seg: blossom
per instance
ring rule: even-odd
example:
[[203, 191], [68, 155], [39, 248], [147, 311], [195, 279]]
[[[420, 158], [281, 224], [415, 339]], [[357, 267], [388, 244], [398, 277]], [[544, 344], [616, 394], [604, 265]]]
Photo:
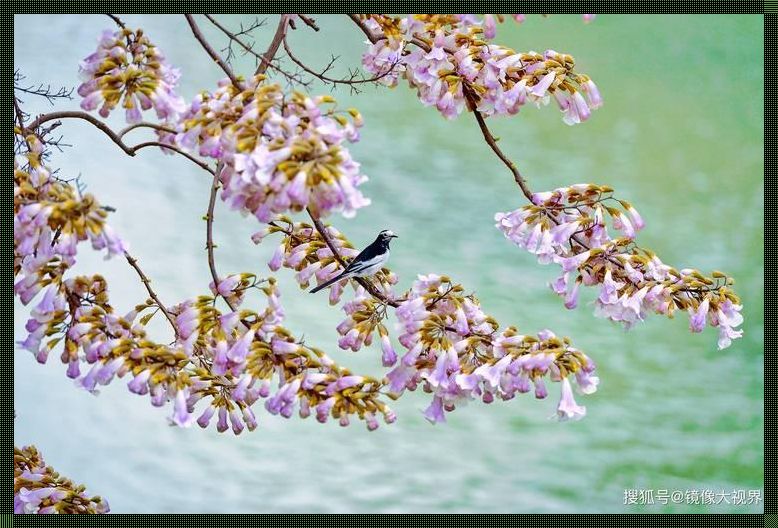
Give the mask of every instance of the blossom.
[[[594, 315], [621, 323], [628, 329], [644, 319], [651, 312], [669, 316], [678, 308], [685, 309], [690, 315], [690, 330], [701, 333], [708, 319], [712, 326], [719, 328], [719, 348], [729, 346], [733, 339], [741, 337], [742, 331], [732, 328], [742, 323], [740, 299], [728, 288], [734, 281], [719, 271], [708, 277], [693, 269], [678, 270], [664, 263], [651, 251], [637, 246], [634, 240], [637, 232], [645, 226], [642, 217], [629, 202], [614, 198], [610, 187], [591, 184], [576, 184], [531, 195], [531, 204], [515, 210], [495, 215], [496, 227], [514, 244], [534, 254], [542, 264], [557, 263], [563, 273], [550, 284], [552, 290], [564, 298], [565, 308], [572, 309], [577, 307], [580, 286], [600, 286], [599, 293], [594, 303]], [[622, 232], [620, 237], [612, 236], [609, 228]], [[612, 207], [607, 203], [617, 203], [622, 208]], [[589, 97], [598, 97], [591, 91]]]
[[109, 512], [109, 505], [105, 498], [98, 496], [89, 496], [85, 491], [83, 486], [76, 485], [73, 481], [63, 476], [46, 464], [42, 457], [33, 445], [20, 448], [14, 447], [14, 514], [51, 514], [56, 513], [69, 514], [82, 513], [101, 514]]
[[346, 217], [354, 216], [358, 209], [371, 203], [358, 189], [367, 179], [345, 145], [358, 141], [362, 118], [356, 110], [338, 111], [331, 96], [310, 97], [296, 91], [287, 98], [278, 84], [269, 84], [261, 74], [236, 87], [227, 79], [220, 81], [216, 91], [200, 93], [179, 120], [175, 141], [179, 148], [218, 160], [225, 166], [219, 176], [223, 187], [221, 197], [231, 208], [252, 214], [262, 222], [268, 222], [277, 214], [308, 208], [320, 217], [339, 211]]
[[562, 379], [561, 395], [557, 410], [557, 416], [560, 421], [575, 420], [579, 420], [586, 415], [586, 407], [578, 405], [574, 398], [570, 382], [567, 378]]
[[[53, 171], [44, 164], [41, 158], [44, 146], [36, 136], [30, 135], [24, 139], [29, 151], [23, 156], [14, 157], [14, 291], [24, 305], [30, 303], [42, 289], [52, 283], [59, 283], [67, 269], [75, 264], [79, 243], [88, 240], [96, 250], [106, 249], [106, 256], [123, 255], [128, 247], [106, 223], [107, 212], [91, 194], [78, 195], [75, 188], [68, 183], [55, 177]], [[46, 290], [49, 294], [45, 303], [38, 307], [37, 318], [39, 322], [46, 318], [53, 317], [62, 306], [63, 299], [53, 299], [57, 294], [56, 288]]]
[[174, 92], [180, 76], [179, 71], [168, 64], [160, 51], [140, 29], [134, 31], [124, 28], [115, 31], [105, 30], [98, 42], [98, 49], [82, 61], [79, 68], [82, 82], [77, 91], [82, 98], [81, 107], [88, 111], [99, 109], [100, 116], [105, 117], [121, 102], [128, 122], [135, 123], [142, 121], [141, 111], [153, 108], [158, 118], [165, 120], [173, 120], [186, 109], [183, 99]]
[[401, 333], [398, 339], [407, 350], [400, 363], [387, 374], [386, 381], [392, 394], [401, 394], [405, 389], [413, 391], [420, 385], [434, 398], [423, 414], [434, 423], [445, 421], [445, 413], [476, 397], [488, 404], [498, 398], [505, 400], [530, 390], [530, 380], [535, 384], [535, 398], [545, 398], [547, 393], [543, 377], [550, 376], [552, 381], [559, 381], [560, 365], [576, 376], [581, 391], [587, 393], [595, 392], [598, 379], [593, 375], [594, 365], [588, 357], [548, 330], [540, 331], [536, 337], [520, 335], [512, 326], [501, 330], [496, 322], [482, 311], [477, 299], [471, 295], [465, 295], [461, 286], [453, 283], [448, 277], [432, 275], [420, 275], [395, 311]]
[[692, 314], [690, 318], [690, 328], [692, 332], [702, 332], [706, 323], [706, 318], [708, 313], [709, 305], [709, 301], [707, 298], [701, 302], [697, 308]]
[[[484, 115], [513, 115], [529, 100], [543, 105], [551, 94], [558, 99], [566, 122], [571, 124], [587, 120], [591, 110], [602, 104], [599, 94], [590, 78], [576, 72], [574, 60], [571, 56], [548, 50], [542, 54], [534, 52], [518, 53], [512, 49], [488, 42], [496, 36], [496, 22], [504, 20], [502, 15], [485, 14], [482, 20], [474, 15], [411, 15], [402, 19], [386, 15], [363, 15], [363, 22], [372, 31], [383, 37], [370, 44], [362, 59], [364, 69], [377, 76], [385, 75], [378, 80], [394, 87], [402, 75], [416, 91], [422, 104], [435, 107], [447, 119], [455, 118], [472, 106]], [[517, 22], [523, 21], [523, 15], [513, 15]], [[581, 92], [591, 96], [584, 99]]]

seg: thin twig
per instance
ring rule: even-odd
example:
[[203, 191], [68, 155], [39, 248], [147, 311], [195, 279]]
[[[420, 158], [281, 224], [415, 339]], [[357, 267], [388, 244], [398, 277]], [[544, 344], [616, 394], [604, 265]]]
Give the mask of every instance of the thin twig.
[[106, 14], [109, 18], [115, 22], [120, 28], [124, 29], [127, 27], [126, 26], [118, 16], [111, 14]]
[[125, 254], [126, 259], [130, 265], [136, 271], [150, 296], [168, 320], [177, 337], [178, 335], [178, 331], [175, 319], [162, 302], [156, 293], [152, 288], [150, 284], [150, 279], [145, 274], [137, 263], [137, 259], [125, 251], [124, 256]]
[[[214, 290], [218, 291], [220, 280], [217, 272], [215, 259], [213, 237], [213, 232], [214, 212], [217, 192], [220, 186], [219, 176], [223, 167], [223, 163], [219, 162], [214, 173], [209, 198], [209, 202], [206, 217], [206, 247], [209, 267], [214, 284]], [[226, 297], [222, 296], [229, 308], [234, 312], [236, 309]]]
[[[296, 75], [288, 72], [270, 62], [266, 62], [264, 55], [257, 52], [253, 49], [253, 45], [247, 44], [240, 36], [245, 30], [239, 33], [235, 33], [231, 31], [212, 16], [208, 14], [203, 15], [231, 41], [236, 43], [243, 49], [245, 53], [253, 56], [259, 64], [265, 64], [265, 66], [282, 75], [290, 82], [296, 82], [302, 84], [306, 84]], [[229, 57], [232, 49], [228, 47], [228, 56]]]
[[238, 80], [231, 69], [222, 58], [212, 47], [205, 38], [191, 14], [184, 14], [185, 17], [195, 37], [208, 54], [214, 61], [225, 73], [236, 88], [242, 89], [241, 83]]
[[318, 32], [320, 29], [318, 25], [316, 24], [315, 20], [303, 14], [298, 14], [298, 16], [305, 24], [313, 29], [313, 30]]
[[353, 85], [376, 82], [391, 73], [399, 62], [395, 62], [385, 71], [380, 74], [370, 78], [356, 78], [356, 75], [349, 79], [339, 79], [326, 76], [326, 72], [332, 67], [332, 62], [321, 72], [317, 72], [309, 67], [293, 54], [289, 45], [285, 34], [282, 39], [285, 52], [292, 61], [304, 71], [326, 83], [337, 84]]

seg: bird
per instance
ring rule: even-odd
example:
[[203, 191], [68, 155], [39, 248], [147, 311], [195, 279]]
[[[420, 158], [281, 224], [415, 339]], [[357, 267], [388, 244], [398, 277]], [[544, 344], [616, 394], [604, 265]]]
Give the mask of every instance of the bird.
[[390, 255], [389, 244], [392, 238], [399, 238], [396, 234], [390, 230], [382, 230], [374, 241], [360, 252], [346, 267], [339, 275], [310, 290], [310, 293], [315, 293], [337, 282], [347, 278], [356, 277], [363, 277], [373, 275], [383, 268], [387, 261]]

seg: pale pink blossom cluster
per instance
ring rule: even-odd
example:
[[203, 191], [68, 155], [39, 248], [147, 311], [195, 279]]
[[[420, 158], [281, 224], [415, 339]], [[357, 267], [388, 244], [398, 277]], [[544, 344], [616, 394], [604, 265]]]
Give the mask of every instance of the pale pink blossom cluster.
[[363, 21], [373, 33], [384, 37], [371, 44], [363, 57], [363, 66], [374, 75], [384, 75], [380, 81], [391, 86], [396, 85], [401, 74], [407, 79], [411, 87], [416, 88], [422, 104], [436, 107], [447, 119], [455, 118], [468, 108], [474, 108], [485, 115], [514, 115], [528, 100], [538, 105], [547, 104], [553, 97], [562, 112], [564, 123], [573, 124], [588, 120], [592, 110], [602, 105], [599, 89], [589, 77], [574, 71], [575, 62], [571, 56], [548, 49], [543, 55], [534, 52], [518, 53], [507, 47], [487, 43], [482, 38], [493, 39], [493, 16], [487, 14], [483, 24], [471, 15], [413, 15], [400, 19], [383, 15], [373, 15]]
[[[455, 15], [463, 25], [476, 25], [482, 28], [484, 38], [490, 40], [496, 37], [497, 24], [505, 21], [505, 15], [497, 14], [484, 14], [482, 20], [476, 14], [468, 14], [466, 15]], [[521, 24], [526, 20], [526, 14], [511, 14], [510, 16], [516, 23]], [[591, 23], [595, 18], [596, 14], [582, 14], [583, 23]]]
[[312, 97], [296, 92], [286, 96], [279, 85], [265, 83], [265, 76], [259, 75], [236, 87], [227, 79], [221, 81], [217, 90], [212, 94], [204, 92], [195, 97], [190, 108], [182, 117], [177, 127], [176, 144], [182, 149], [218, 160], [224, 167], [220, 175], [223, 188], [221, 197], [231, 208], [255, 215], [261, 222], [268, 222], [277, 214], [309, 208], [320, 217], [338, 211], [347, 217], [353, 216], [358, 209], [371, 203], [357, 188], [367, 179], [345, 145], [358, 140], [362, 118], [356, 110], [338, 111], [331, 96]]
[[[551, 284], [552, 290], [563, 297], [567, 309], [577, 308], [580, 286], [600, 286], [600, 293], [594, 302], [596, 315], [621, 323], [629, 329], [652, 312], [671, 316], [676, 309], [686, 310], [691, 315], [691, 331], [700, 332], [707, 322], [719, 330], [719, 348], [728, 347], [733, 339], [740, 337], [743, 332], [735, 329], [742, 321], [740, 300], [729, 287], [733, 281], [718, 271], [709, 278], [692, 269], [678, 270], [662, 262], [656, 254], [635, 245], [634, 240], [637, 231], [644, 227], [644, 220], [630, 203], [612, 197], [612, 188], [590, 184], [578, 184], [532, 195], [532, 204], [510, 212], [495, 214], [496, 226], [514, 244], [536, 255], [541, 264], [556, 263], [562, 268], [562, 275]], [[620, 233], [618, 237], [611, 237], [609, 227]]]
[[[305, 419], [314, 408], [321, 423], [331, 416], [348, 426], [350, 416], [358, 416], [372, 430], [378, 426], [376, 415], [381, 414], [388, 423], [394, 422], [395, 415], [380, 398], [381, 382], [372, 378], [354, 375], [337, 365], [323, 353], [296, 340], [282, 325], [284, 313], [279, 300], [280, 293], [273, 278], [258, 282], [245, 274], [226, 276], [214, 289], [218, 294], [237, 302], [236, 289], [257, 288], [267, 297], [267, 307], [260, 313], [245, 309], [223, 313], [216, 308], [214, 297], [202, 296], [170, 308], [176, 331], [176, 340], [170, 345], [157, 344], [147, 336], [145, 326], [160, 309], [150, 301], [140, 305], [126, 315], [116, 314], [108, 301], [107, 286], [102, 276], [76, 277], [62, 283], [61, 287], [50, 286], [40, 303], [36, 305], [26, 326], [27, 337], [19, 344], [43, 363], [57, 344], [65, 341], [60, 360], [68, 365], [67, 375], [75, 380], [76, 385], [94, 394], [117, 378], [129, 378], [128, 389], [135, 394], [149, 395], [152, 406], [171, 408], [170, 423], [184, 428], [194, 423], [206, 428], [216, 415], [216, 430], [223, 432], [231, 428], [234, 434], [257, 428], [257, 420], [252, 406], [263, 397], [267, 412], [289, 418], [295, 410]], [[195, 406], [202, 401], [207, 403], [198, 416], [195, 412]], [[275, 393], [272, 386], [273, 379], [279, 380]]]
[[517, 394], [533, 391], [536, 398], [545, 398], [548, 394], [544, 378], [563, 383], [557, 415], [560, 420], [579, 419], [585, 415], [585, 408], [576, 404], [567, 378], [572, 375], [582, 393], [589, 394], [596, 390], [599, 379], [593, 375], [595, 366], [590, 358], [548, 330], [541, 331], [537, 337], [518, 334], [516, 328], [510, 327], [500, 330], [497, 322], [483, 312], [477, 299], [471, 295], [464, 295], [462, 287], [439, 275], [425, 275], [415, 281], [407, 297], [396, 310], [401, 334], [398, 340], [406, 350], [398, 364], [387, 376], [390, 391], [399, 394], [406, 389], [414, 390], [420, 385], [434, 397], [424, 414], [433, 423], [445, 421], [445, 414], [475, 397], [487, 404], [498, 398], [509, 401]]
[[78, 88], [78, 94], [83, 97], [81, 107], [89, 112], [99, 108], [99, 114], [106, 118], [120, 102], [125, 110], [126, 120], [131, 123], [141, 122], [143, 110], [154, 109], [158, 118], [165, 120], [174, 120], [186, 107], [185, 102], [175, 91], [181, 73], [168, 64], [160, 50], [150, 42], [141, 29], [133, 31], [124, 28], [117, 30], [105, 30], [99, 40], [97, 50], [80, 63], [80, 75], [83, 82]]
[[14, 157], [14, 269], [15, 277], [14, 292], [23, 304], [27, 304], [48, 284], [59, 282], [66, 270], [75, 264], [78, 243], [89, 240], [93, 248], [106, 251], [106, 256], [122, 255], [128, 247], [105, 222], [107, 213], [90, 193], [80, 196], [69, 183], [59, 180], [41, 160], [43, 146], [38, 138], [32, 135], [25, 138], [29, 150], [24, 156]]
[[88, 496], [84, 487], [63, 476], [47, 464], [34, 446], [27, 446], [20, 448], [14, 447], [14, 514], [103, 514], [111, 511], [107, 500], [99, 496]]

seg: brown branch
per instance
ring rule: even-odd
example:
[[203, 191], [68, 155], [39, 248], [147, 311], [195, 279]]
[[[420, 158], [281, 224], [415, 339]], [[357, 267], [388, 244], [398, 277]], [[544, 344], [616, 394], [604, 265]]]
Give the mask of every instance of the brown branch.
[[129, 156], [135, 156], [137, 151], [147, 147], [156, 146], [175, 152], [190, 160], [204, 170], [212, 174], [215, 172], [208, 164], [173, 145], [166, 144], [156, 141], [149, 141], [133, 146], [129, 146], [123, 142], [122, 136], [132, 129], [141, 126], [170, 131], [164, 127], [148, 123], [142, 123], [128, 127], [118, 133], [114, 132], [107, 124], [97, 119], [88, 113], [80, 111], [59, 111], [41, 115], [24, 128], [23, 132], [33, 132], [43, 124], [50, 121], [55, 121], [63, 119], [80, 119], [88, 122], [93, 125], [105, 134]]
[[[214, 289], [218, 291], [219, 282], [220, 282], [216, 267], [214, 251], [213, 232], [214, 212], [217, 192], [220, 186], [219, 177], [223, 167], [223, 163], [219, 162], [214, 173], [213, 180], [210, 192], [208, 208], [206, 215], [206, 247], [210, 272], [214, 282]], [[229, 308], [234, 312], [236, 309], [228, 299], [222, 296]]]
[[318, 25], [316, 24], [315, 20], [303, 14], [298, 14], [298, 16], [305, 24], [313, 29], [313, 30], [318, 32], [320, 29]]
[[132, 268], [136, 271], [150, 296], [168, 320], [173, 329], [176, 336], [178, 336], [178, 330], [174, 318], [152, 288], [150, 284], [150, 279], [145, 274], [137, 263], [137, 259], [125, 251], [124, 255]]
[[[348, 264], [343, 258], [327, 232], [326, 228], [317, 216], [308, 207], [306, 209], [315, 227], [327, 246], [333, 254], [334, 258], [345, 268]], [[395, 308], [401, 304], [398, 302], [388, 298], [382, 293], [369, 281], [363, 277], [354, 277], [355, 280], [372, 296], [378, 300]]]
[[267, 63], [264, 55], [255, 51], [252, 46], [243, 41], [238, 35], [231, 31], [220, 23], [212, 16], [208, 14], [203, 15], [231, 41], [239, 45], [247, 54], [251, 54], [260, 64], [265, 64], [265, 66], [282, 75], [290, 81], [288, 82], [297, 82], [301, 84], [305, 84], [296, 75], [285, 71], [281, 68], [270, 63]]
[[125, 30], [126, 26], [118, 16], [111, 14], [106, 14], [109, 18], [121, 28]]
[[130, 148], [135, 152], [147, 147], [156, 146], [160, 147], [160, 148], [172, 151], [186, 158], [197, 165], [204, 170], [214, 175], [215, 171], [207, 163], [182, 150], [175, 146], [173, 146], [157, 141], [148, 141]]
[[14, 105], [15, 115], [17, 119], [20, 130], [24, 130], [24, 113], [21, 109], [19, 104], [19, 100], [14, 96]]
[[277, 52], [285, 35], [288, 21], [288, 15], [281, 13], [279, 23], [273, 38], [266, 52], [263, 54], [262, 59], [255, 72], [255, 75], [263, 74], [271, 63]]
[[349, 18], [358, 26], [367, 37], [370, 42], [373, 43], [377, 42], [383, 38], [373, 34], [373, 33], [364, 23], [357, 14], [348, 14]]
[[145, 122], [141, 122], [139, 123], [131, 124], [118, 132], [118, 137], [123, 138], [126, 134], [135, 129], [140, 128], [149, 128], [164, 132], [172, 133], [176, 133], [175, 130], [165, 126], [153, 123]]
[[514, 162], [507, 157], [501, 150], [497, 144], [497, 140], [492, 134], [487, 125], [483, 116], [477, 108], [477, 104], [473, 94], [467, 85], [464, 85], [464, 92], [471, 110], [477, 121], [485, 140], [492, 150], [505, 165], [506, 165], [513, 175], [515, 181], [520, 188], [525, 197], [532, 203], [532, 193], [527, 184]]
[[93, 125], [104, 133], [126, 153], [131, 156], [135, 155], [134, 150], [123, 142], [120, 136], [115, 133], [108, 125], [89, 114], [81, 111], [58, 111], [41, 115], [29, 124], [25, 129], [32, 132], [43, 124], [47, 122], [66, 118], [79, 119], [86, 121]]
[[191, 29], [193, 34], [203, 48], [214, 61], [225, 73], [235, 87], [241, 90], [242, 86], [231, 69], [222, 58], [212, 47], [205, 38], [199, 28], [191, 14], [184, 14], [185, 17]]

